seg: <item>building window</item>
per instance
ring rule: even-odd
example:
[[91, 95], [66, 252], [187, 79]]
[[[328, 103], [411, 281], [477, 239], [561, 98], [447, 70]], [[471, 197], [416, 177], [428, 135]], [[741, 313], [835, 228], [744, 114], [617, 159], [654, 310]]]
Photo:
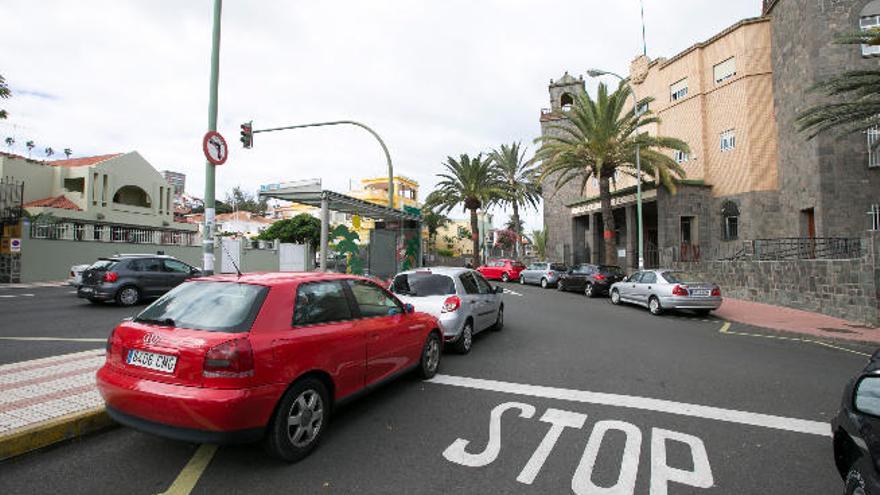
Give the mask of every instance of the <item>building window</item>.
[[678, 163], [680, 164], [688, 161], [689, 159], [689, 154], [683, 151], [679, 150], [675, 150], [674, 153], [674, 160]]
[[722, 239], [726, 241], [734, 240], [738, 240], [738, 221], [740, 213], [737, 204], [732, 201], [725, 201], [722, 205], [721, 213], [722, 219]]
[[715, 83], [718, 84], [736, 75], [736, 70], [735, 57], [732, 57], [714, 66], [713, 70], [714, 74]]
[[[880, 30], [880, 1], [872, 1], [863, 8], [860, 14], [860, 29], [863, 31], [876, 30]], [[880, 55], [880, 45], [870, 45], [865, 44], [861, 45], [862, 55], [865, 56]]]
[[671, 101], [677, 101], [687, 96], [688, 92], [688, 86], [687, 77], [670, 86], [670, 95]]
[[649, 102], [645, 102], [638, 105], [636, 112], [637, 116], [642, 115], [649, 111]]
[[723, 132], [720, 136], [720, 150], [723, 152], [730, 151], [735, 148], [736, 140], [735, 130], [730, 130]]
[[573, 98], [571, 94], [567, 93], [563, 93], [560, 99], [560, 105], [563, 111], [570, 111], [572, 107], [573, 103]]
[[866, 131], [867, 137], [868, 165], [869, 168], [873, 168], [880, 167], [880, 141], [880, 128], [874, 126]]

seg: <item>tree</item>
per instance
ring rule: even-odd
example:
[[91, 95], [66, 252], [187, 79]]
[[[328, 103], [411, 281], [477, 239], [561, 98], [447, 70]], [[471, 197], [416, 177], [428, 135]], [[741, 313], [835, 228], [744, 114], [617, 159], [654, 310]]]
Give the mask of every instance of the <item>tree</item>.
[[547, 228], [540, 230], [532, 230], [532, 239], [534, 248], [537, 255], [540, 260], [546, 260], [546, 249], [548, 233]]
[[28, 158], [32, 157], [31, 156], [31, 151], [35, 146], [35, 145], [34, 141], [30, 140], [25, 143], [28, 150]]
[[63, 151], [63, 152], [68, 160], [69, 159], [73, 152], [71, 148], [65, 148]]
[[[532, 160], [525, 160], [526, 149], [521, 147], [521, 143], [516, 142], [510, 145], [502, 144], [499, 148], [492, 151], [489, 156], [492, 162], [496, 166], [504, 184], [504, 194], [500, 203], [511, 205], [512, 209], [511, 226], [509, 227], [516, 235], [517, 239], [522, 237], [522, 224], [519, 214], [520, 208], [531, 207], [536, 209], [541, 196], [541, 187], [539, 177], [539, 169]], [[521, 241], [516, 241], [514, 245], [514, 253], [518, 257]]]
[[487, 208], [498, 201], [503, 193], [501, 181], [495, 168], [489, 160], [485, 160], [481, 153], [473, 158], [463, 153], [457, 160], [449, 156], [444, 164], [447, 172], [436, 175], [441, 179], [434, 191], [426, 198], [426, 204], [442, 213], [448, 212], [460, 204], [470, 213], [470, 219], [475, 263], [480, 265], [480, 245], [477, 210], [481, 208]]
[[524, 223], [521, 217], [515, 225], [513, 217], [511, 216], [505, 224], [505, 228], [512, 231], [521, 233], [524, 229]]
[[[616, 180], [618, 173], [641, 180], [647, 175], [671, 192], [675, 192], [675, 180], [685, 177], [685, 171], [673, 158], [662, 151], [676, 150], [688, 153], [690, 148], [684, 141], [674, 138], [650, 135], [641, 131], [642, 127], [661, 122], [650, 110], [636, 114], [635, 109], [624, 110], [631, 95], [631, 89], [622, 82], [612, 94], [604, 83], [600, 83], [595, 101], [586, 93], [577, 97], [571, 110], [565, 114], [567, 122], [549, 126], [553, 133], [539, 137], [536, 141], [542, 144], [535, 157], [542, 160], [542, 180], [554, 179], [557, 190], [573, 180], [580, 179], [580, 191], [584, 190], [590, 178], [598, 179], [601, 210], [604, 232], [605, 263], [616, 264], [617, 259], [614, 221], [611, 202], [611, 183]], [[635, 162], [636, 144], [640, 147], [642, 177], [637, 177]], [[638, 106], [643, 107], [654, 99], [647, 98], [640, 101]]]
[[[12, 94], [6, 82], [4, 77], [0, 74], [0, 99], [6, 99], [11, 98]], [[0, 108], [0, 120], [8, 118], [8, 114], [6, 110]]]
[[429, 252], [433, 249], [437, 233], [440, 228], [447, 224], [449, 220], [446, 216], [431, 209], [423, 209], [422, 222], [428, 232], [428, 248]]
[[243, 190], [240, 186], [235, 186], [230, 192], [226, 194], [225, 202], [230, 205], [234, 210], [251, 212], [261, 216], [265, 215], [268, 206], [266, 198], [258, 198], [253, 194]]
[[[232, 207], [228, 204], [222, 201], [215, 201], [215, 214], [223, 214], [232, 213], [233, 211]], [[196, 214], [200, 214], [204, 213], [204, 208], [203, 204], [201, 204], [191, 209], [191, 213]]]
[[320, 241], [321, 224], [320, 220], [306, 213], [302, 213], [290, 219], [280, 220], [274, 223], [256, 237], [256, 239], [269, 241], [278, 239], [283, 243], [310, 244], [315, 249]]
[[46, 147], [44, 150], [44, 152], [47, 157], [52, 157], [50, 156], [54, 155], [54, 149], [51, 147]]
[[8, 148], [11, 150], [15, 142], [15, 141], [14, 137], [8, 136], [5, 138], [5, 142]]
[[496, 244], [502, 248], [502, 252], [509, 250], [514, 252], [517, 250], [516, 246], [521, 235], [512, 230], [505, 229], [497, 232], [496, 236], [497, 240]]
[[[796, 123], [799, 130], [806, 133], [809, 140], [822, 133], [834, 129], [841, 135], [867, 131], [880, 125], [880, 70], [854, 70], [844, 72], [815, 84], [810, 91], [824, 93], [836, 101], [819, 104], [807, 109], [798, 116]], [[834, 41], [839, 44], [857, 44], [880, 45], [880, 31], [873, 29], [867, 31], [843, 34]]]

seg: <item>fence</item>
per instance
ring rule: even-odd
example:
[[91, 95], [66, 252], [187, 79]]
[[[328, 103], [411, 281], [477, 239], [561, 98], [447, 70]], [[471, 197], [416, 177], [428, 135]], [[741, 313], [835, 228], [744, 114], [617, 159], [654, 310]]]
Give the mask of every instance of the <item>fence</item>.
[[65, 221], [57, 222], [42, 222], [38, 221], [30, 225], [30, 238], [48, 240], [63, 240], [93, 242], [110, 242], [175, 246], [201, 246], [201, 236], [198, 232], [181, 230], [149, 228], [109, 224]]

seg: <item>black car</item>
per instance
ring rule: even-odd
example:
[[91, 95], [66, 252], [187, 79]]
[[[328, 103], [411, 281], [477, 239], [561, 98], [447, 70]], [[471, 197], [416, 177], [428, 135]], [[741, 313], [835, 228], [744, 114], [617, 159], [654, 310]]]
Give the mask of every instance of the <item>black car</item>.
[[123, 306], [131, 306], [146, 298], [158, 297], [189, 278], [202, 275], [200, 270], [170, 256], [160, 255], [120, 255], [108, 258], [101, 258], [82, 273], [82, 284], [77, 291], [78, 297], [87, 299], [95, 304], [106, 301], [114, 301]]
[[876, 495], [880, 494], [880, 473], [878, 469], [880, 461], [880, 351], [876, 351], [865, 369], [855, 378], [848, 383], [845, 389], [839, 413], [831, 422], [835, 465], [845, 484], [845, 494], [861, 494]]
[[625, 277], [625, 273], [619, 266], [609, 265], [598, 265], [585, 263], [577, 265], [571, 268], [566, 272], [562, 274], [557, 284], [557, 289], [561, 291], [574, 291], [583, 292], [589, 297], [595, 297], [599, 295], [607, 294], [609, 289], [612, 284], [621, 280]]

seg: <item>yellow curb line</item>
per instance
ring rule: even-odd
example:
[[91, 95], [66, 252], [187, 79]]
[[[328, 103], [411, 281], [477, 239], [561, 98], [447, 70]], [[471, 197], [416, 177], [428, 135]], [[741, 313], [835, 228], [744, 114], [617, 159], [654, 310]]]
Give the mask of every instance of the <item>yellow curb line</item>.
[[795, 337], [791, 337], [741, 332], [729, 331], [731, 324], [730, 322], [725, 322], [722, 326], [719, 332], [726, 335], [730, 335], [765, 338], [814, 344], [866, 357], [870, 357], [872, 355], [844, 347], [817, 340], [807, 339]]
[[0, 435], [0, 460], [11, 458], [52, 444], [79, 437], [83, 435], [109, 427], [115, 424], [106, 413], [104, 407], [98, 407], [92, 409], [71, 414], [31, 426], [24, 427], [6, 434]]
[[200, 477], [211, 461], [218, 448], [217, 445], [203, 444], [202, 443], [190, 460], [169, 488], [159, 495], [188, 495], [196, 485]]

